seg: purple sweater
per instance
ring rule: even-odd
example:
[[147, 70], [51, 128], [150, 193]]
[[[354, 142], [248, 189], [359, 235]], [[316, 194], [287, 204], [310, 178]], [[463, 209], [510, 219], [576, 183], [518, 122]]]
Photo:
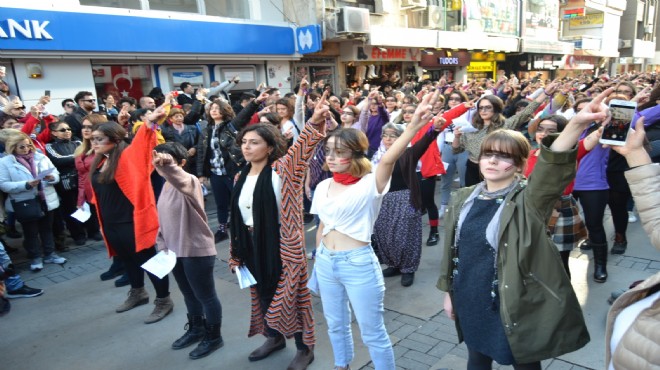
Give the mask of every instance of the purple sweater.
[[389, 114], [383, 104], [378, 107], [378, 114], [374, 116], [369, 113], [368, 124], [366, 130], [366, 135], [369, 141], [369, 148], [371, 151], [375, 151], [379, 148], [381, 141], [382, 127], [389, 122]]
[[[610, 150], [609, 148], [605, 148], [601, 145], [596, 145], [580, 162], [577, 172], [574, 185], [574, 191], [605, 190], [609, 189], [606, 172]], [[586, 129], [580, 138], [583, 139], [586, 135]]]

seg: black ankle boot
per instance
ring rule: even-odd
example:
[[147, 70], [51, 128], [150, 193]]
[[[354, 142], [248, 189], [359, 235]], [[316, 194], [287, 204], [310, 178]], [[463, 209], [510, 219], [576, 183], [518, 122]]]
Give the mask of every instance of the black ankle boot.
[[103, 281], [109, 280], [122, 275], [124, 271], [124, 265], [122, 261], [117, 257], [113, 257], [113, 261], [109, 269], [105, 272], [100, 275], [100, 279]]
[[590, 244], [593, 250], [594, 258], [594, 271], [593, 278], [595, 282], [602, 283], [606, 282], [608, 276], [606, 266], [607, 262], [608, 248], [608, 243], [597, 244], [590, 241]]
[[200, 344], [191, 353], [190, 351], [189, 357], [192, 359], [198, 359], [204, 357], [208, 355], [219, 348], [223, 346], [223, 340], [221, 334], [221, 324], [217, 324], [209, 325], [207, 323], [204, 337]]
[[437, 226], [431, 226], [429, 236], [426, 243], [427, 246], [433, 246], [437, 245], [439, 241], [439, 237], [438, 228]]
[[204, 320], [203, 316], [193, 315], [187, 314], [188, 321], [184, 328], [186, 331], [183, 336], [178, 339], [173, 343], [171, 347], [176, 350], [185, 348], [203, 339], [205, 335], [205, 329]]

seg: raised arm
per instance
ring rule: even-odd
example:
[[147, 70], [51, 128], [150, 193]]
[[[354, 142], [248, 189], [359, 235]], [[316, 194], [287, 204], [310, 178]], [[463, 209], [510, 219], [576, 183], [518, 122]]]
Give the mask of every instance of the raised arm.
[[432, 117], [431, 111], [432, 107], [439, 95], [439, 90], [432, 94], [428, 94], [423, 98], [421, 102], [417, 107], [412, 119], [402, 134], [385, 153], [376, 169], [376, 187], [378, 193], [382, 193], [390, 179], [396, 162], [403, 153], [414, 136]]
[[152, 152], [152, 163], [159, 174], [172, 186], [187, 197], [194, 198], [201, 194], [201, 189], [199, 183], [194, 176], [184, 171], [182, 167], [178, 166], [175, 160], [171, 155], [164, 153], [159, 153], [154, 150]]
[[266, 92], [262, 92], [255, 100], [251, 102], [243, 109], [239, 113], [230, 123], [239, 131], [245, 126], [249, 123], [252, 117], [260, 106], [269, 96]]

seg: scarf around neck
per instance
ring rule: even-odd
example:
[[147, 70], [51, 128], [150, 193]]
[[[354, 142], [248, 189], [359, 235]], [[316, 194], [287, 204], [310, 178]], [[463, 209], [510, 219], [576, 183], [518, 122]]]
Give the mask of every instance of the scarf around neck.
[[351, 185], [357, 183], [361, 179], [360, 177], [356, 177], [352, 175], [349, 173], [333, 173], [333, 180], [343, 185]]
[[[33, 178], [37, 179], [37, 165], [34, 159], [34, 151], [24, 155], [16, 154], [14, 155], [18, 163], [22, 164], [25, 167], [29, 170]], [[38, 196], [39, 194], [40, 199], [45, 200], [45, 195], [43, 191], [43, 186], [41, 182], [40, 182], [37, 188]]]

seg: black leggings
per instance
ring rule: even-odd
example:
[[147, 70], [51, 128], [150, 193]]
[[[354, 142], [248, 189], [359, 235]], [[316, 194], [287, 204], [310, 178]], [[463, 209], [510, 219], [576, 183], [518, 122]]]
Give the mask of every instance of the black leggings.
[[482, 180], [478, 163], [473, 162], [468, 159], [466, 164], [465, 181], [465, 186], [467, 187], [479, 184]]
[[[124, 263], [131, 287], [135, 289], [144, 287], [144, 271], [140, 266], [156, 254], [156, 250], [153, 246], [139, 252], [136, 252], [134, 229], [133, 223], [129, 223], [113, 224], [109, 223], [103, 225], [104, 234], [107, 240], [119, 258]], [[164, 298], [169, 296], [169, 279], [167, 275], [161, 279], [147, 271], [147, 274], [153, 285], [156, 292], [157, 298]]]
[[603, 244], [607, 243], [606, 235], [603, 223], [604, 212], [608, 202], [608, 190], [590, 190], [586, 191], [574, 191], [573, 194], [574, 198], [580, 202], [584, 212], [585, 224], [588, 231], [589, 240], [593, 243], [598, 244]]
[[220, 301], [216, 293], [213, 274], [213, 270], [215, 262], [215, 256], [205, 256], [201, 257], [182, 257], [178, 258], [172, 273], [183, 295], [187, 310], [190, 315], [197, 316], [205, 316], [206, 320], [209, 325], [221, 324], [222, 314], [222, 309]]
[[628, 203], [632, 197], [631, 192], [621, 192], [610, 190], [609, 195], [608, 204], [610, 208], [615, 231], [615, 233], [623, 236], [624, 240], [626, 240], [626, 234], [628, 223]]
[[422, 178], [420, 182], [420, 188], [422, 200], [422, 212], [425, 208], [428, 213], [429, 220], [439, 220], [439, 215], [438, 208], [434, 200], [436, 181], [436, 176], [426, 178]]
[[[493, 359], [479, 352], [468, 349], [468, 359], [467, 370], [492, 370], [492, 365]], [[514, 364], [512, 365], [515, 370], [541, 370], [541, 365], [540, 361], [524, 364]]]

